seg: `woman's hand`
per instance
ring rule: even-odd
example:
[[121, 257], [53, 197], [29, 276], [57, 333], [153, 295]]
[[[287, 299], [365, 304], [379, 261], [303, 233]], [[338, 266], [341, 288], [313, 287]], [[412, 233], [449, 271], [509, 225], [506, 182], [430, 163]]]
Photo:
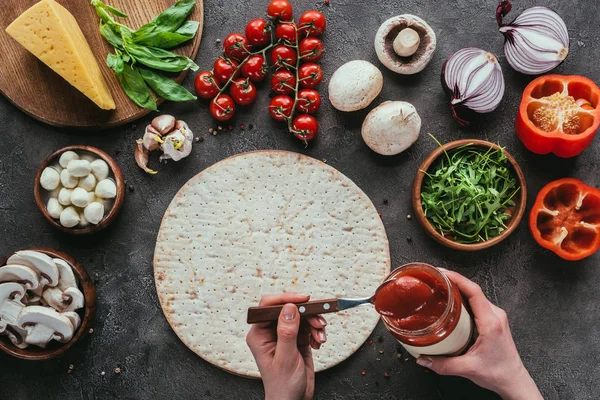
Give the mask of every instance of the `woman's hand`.
[[248, 334], [246, 340], [260, 370], [265, 390], [265, 399], [290, 400], [312, 399], [314, 392], [314, 367], [311, 348], [318, 349], [326, 340], [325, 326], [327, 321], [321, 316], [311, 317], [301, 321], [297, 307], [293, 303], [299, 303], [308, 301], [310, 296], [293, 293], [280, 294], [263, 296], [258, 305], [263, 306], [285, 304], [281, 312], [277, 323], [266, 323], [253, 325]]
[[417, 360], [418, 364], [428, 368], [441, 375], [453, 375], [465, 377], [480, 386], [494, 391], [506, 400], [534, 400], [543, 399], [535, 383], [524, 366], [517, 350], [510, 331], [507, 315], [505, 311], [489, 302], [478, 285], [458, 273], [444, 270], [445, 274], [458, 288], [471, 307], [478, 333], [475, 343], [464, 355], [456, 357], [422, 356]]

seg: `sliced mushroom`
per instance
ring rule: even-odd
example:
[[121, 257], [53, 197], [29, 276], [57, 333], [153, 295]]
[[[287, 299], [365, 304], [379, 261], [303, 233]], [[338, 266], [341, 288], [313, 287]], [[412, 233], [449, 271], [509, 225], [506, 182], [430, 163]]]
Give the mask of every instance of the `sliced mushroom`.
[[375, 38], [375, 50], [380, 61], [389, 69], [397, 73], [408, 75], [417, 73], [423, 70], [430, 61], [436, 48], [436, 35], [432, 28], [422, 19], [414, 15], [408, 14], [404, 14], [387, 19], [380, 27]]
[[400, 153], [408, 148], [418, 139], [421, 127], [421, 119], [413, 105], [407, 102], [399, 101], [386, 101], [375, 108], [367, 115], [362, 126], [362, 135], [365, 142], [372, 150], [382, 155], [395, 155]]
[[78, 287], [76, 279], [71, 266], [67, 262], [62, 259], [56, 258], [52, 258], [57, 267], [59, 272], [59, 277], [58, 288], [63, 291], [70, 287]]
[[62, 315], [68, 318], [73, 326], [75, 331], [78, 329], [81, 323], [81, 318], [78, 313], [77, 313], [73, 311], [68, 311], [70, 312], [66, 312], [62, 313]]
[[0, 332], [5, 331], [8, 325], [16, 325], [18, 316], [25, 307], [21, 300], [26, 294], [26, 290], [24, 286], [15, 282], [8, 282], [0, 284]]
[[51, 308], [39, 306], [28, 306], [23, 309], [17, 320], [17, 325], [21, 328], [27, 330], [26, 343], [38, 346], [43, 348], [53, 339], [61, 343], [65, 343], [72, 339], [74, 331], [74, 327], [69, 319]]
[[49, 287], [44, 290], [42, 297], [47, 304], [59, 312], [73, 311], [83, 307], [84, 303], [84, 297], [81, 291], [75, 287], [69, 287], [64, 292], [60, 289], [56, 287]]
[[[26, 306], [37, 305], [46, 305], [43, 300], [40, 293], [40, 295], [39, 295], [31, 291], [27, 291], [26, 296], [21, 300]], [[40, 286], [39, 288], [35, 290], [40, 290]]]
[[33, 290], [37, 289], [40, 284], [38, 274], [31, 268], [27, 266], [14, 264], [8, 264], [0, 268], [0, 282], [16, 282], [24, 285], [26, 289]]
[[58, 269], [53, 260], [45, 254], [36, 251], [28, 250], [24, 250], [16, 253], [20, 258], [29, 263], [30, 267], [37, 271], [40, 276], [40, 282], [41, 286], [56, 286], [59, 280]]
[[23, 349], [28, 347], [28, 345], [25, 341], [27, 333], [25, 330], [20, 328], [16, 326], [8, 325], [3, 333], [3, 334], [7, 336], [12, 343], [18, 348]]

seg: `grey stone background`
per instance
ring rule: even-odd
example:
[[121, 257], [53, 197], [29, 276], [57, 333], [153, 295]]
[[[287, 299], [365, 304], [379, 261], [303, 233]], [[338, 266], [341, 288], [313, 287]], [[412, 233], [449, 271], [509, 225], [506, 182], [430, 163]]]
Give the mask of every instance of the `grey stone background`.
[[[327, 52], [322, 61], [326, 77], [319, 90], [326, 99], [328, 79], [338, 66], [353, 59], [367, 59], [381, 68], [385, 81], [383, 92], [367, 110], [348, 114], [336, 111], [325, 100], [319, 115], [320, 137], [306, 149], [286, 132], [285, 127], [271, 120], [267, 114], [268, 86], [261, 84], [257, 103], [239, 110], [231, 132], [211, 136], [207, 129], [218, 126], [210, 118], [205, 101], [162, 105], [161, 110], [186, 121], [203, 142], [195, 145], [192, 155], [182, 162], [159, 166], [159, 175], [147, 176], [134, 164], [133, 145], [151, 116], [132, 124], [100, 133], [72, 132], [38, 123], [0, 97], [0, 193], [0, 254], [31, 246], [49, 246], [68, 252], [81, 262], [97, 282], [98, 311], [93, 334], [62, 357], [48, 362], [25, 362], [0, 354], [0, 399], [259, 399], [263, 397], [261, 382], [233, 376], [210, 365], [188, 350], [171, 330], [160, 309], [154, 287], [152, 255], [161, 218], [172, 197], [189, 178], [219, 160], [241, 152], [262, 149], [284, 149], [303, 153], [326, 161], [356, 182], [370, 197], [380, 211], [388, 233], [394, 267], [415, 260], [456, 270], [479, 283], [490, 299], [508, 312], [514, 337], [526, 365], [548, 400], [597, 399], [600, 391], [599, 254], [577, 263], [565, 262], [535, 244], [524, 221], [512, 237], [492, 249], [475, 254], [453, 253], [429, 239], [415, 221], [405, 218], [411, 213], [410, 190], [413, 176], [422, 159], [437, 146], [425, 133], [431, 133], [444, 142], [462, 138], [481, 138], [504, 144], [523, 167], [529, 187], [529, 207], [539, 189], [551, 180], [571, 175], [597, 187], [600, 150], [600, 138], [580, 156], [566, 161], [552, 156], [538, 156], [526, 151], [514, 133], [513, 124], [522, 91], [531, 78], [514, 72], [503, 57], [503, 41], [494, 19], [496, 0], [400, 1], [332, 0], [328, 7], [320, 0], [294, 0], [295, 15], [314, 7], [324, 12], [329, 22], [324, 40]], [[33, 180], [39, 164], [50, 152], [70, 144], [88, 144], [102, 148], [116, 158], [134, 191], [127, 191], [125, 205], [117, 221], [103, 233], [88, 237], [74, 237], [56, 231], [44, 220], [33, 201]], [[373, 344], [365, 344], [356, 354], [342, 364], [317, 376], [316, 399], [492, 399], [498, 397], [461, 378], [440, 377], [421, 368], [405, 355], [398, 359], [396, 343], [380, 324], [372, 336]], [[499, 55], [506, 80], [506, 97], [482, 130], [463, 131], [452, 119], [438, 78], [443, 61], [450, 53], [468, 45], [484, 48]], [[437, 33], [438, 45], [433, 61], [422, 73], [409, 77], [393, 74], [379, 63], [373, 49], [374, 34], [385, 18], [409, 12], [423, 17]], [[531, 5], [547, 5], [557, 10], [564, 18], [571, 34], [571, 53], [556, 73], [585, 75], [599, 82], [600, 32], [597, 1], [516, 0], [514, 16]], [[415, 105], [424, 122], [421, 137], [412, 148], [399, 156], [387, 158], [372, 153], [361, 140], [360, 126], [369, 109], [386, 100], [407, 100]], [[207, 70], [221, 51], [215, 41], [243, 28], [250, 19], [264, 15], [268, 0], [206, 0], [204, 36], [196, 62]], [[254, 129], [241, 131], [238, 125], [253, 123]], [[184, 82], [191, 89], [193, 73]]]

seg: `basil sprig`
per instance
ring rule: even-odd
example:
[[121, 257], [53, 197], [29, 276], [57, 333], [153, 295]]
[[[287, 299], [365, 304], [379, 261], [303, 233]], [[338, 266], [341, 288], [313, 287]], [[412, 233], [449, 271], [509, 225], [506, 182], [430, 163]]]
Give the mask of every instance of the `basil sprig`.
[[196, 100], [195, 96], [186, 89], [160, 72], [179, 72], [189, 69], [196, 71], [199, 67], [189, 58], [167, 50], [194, 38], [200, 24], [196, 21], [185, 21], [195, 5], [195, 0], [181, 0], [135, 31], [116, 21], [114, 17], [126, 18], [127, 14], [99, 0], [90, 0], [100, 20], [100, 33], [115, 49], [115, 53], [107, 56], [107, 64], [115, 73], [124, 91], [134, 103], [144, 108], [157, 111], [157, 106], [150, 89], [163, 98], [173, 101], [183, 101]]

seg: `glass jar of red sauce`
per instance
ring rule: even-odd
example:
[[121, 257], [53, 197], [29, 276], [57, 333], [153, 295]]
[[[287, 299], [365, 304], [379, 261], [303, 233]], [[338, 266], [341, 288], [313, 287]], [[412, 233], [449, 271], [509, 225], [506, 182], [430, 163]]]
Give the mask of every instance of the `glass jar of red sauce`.
[[473, 334], [473, 323], [472, 318], [464, 306], [462, 298], [457, 288], [446, 276], [433, 266], [423, 263], [411, 263], [402, 266], [393, 271], [386, 280], [407, 276], [420, 280], [432, 289], [432, 298], [413, 314], [408, 317], [399, 319], [381, 316], [386, 327], [408, 352], [415, 357], [422, 355], [459, 355], [466, 350]]

